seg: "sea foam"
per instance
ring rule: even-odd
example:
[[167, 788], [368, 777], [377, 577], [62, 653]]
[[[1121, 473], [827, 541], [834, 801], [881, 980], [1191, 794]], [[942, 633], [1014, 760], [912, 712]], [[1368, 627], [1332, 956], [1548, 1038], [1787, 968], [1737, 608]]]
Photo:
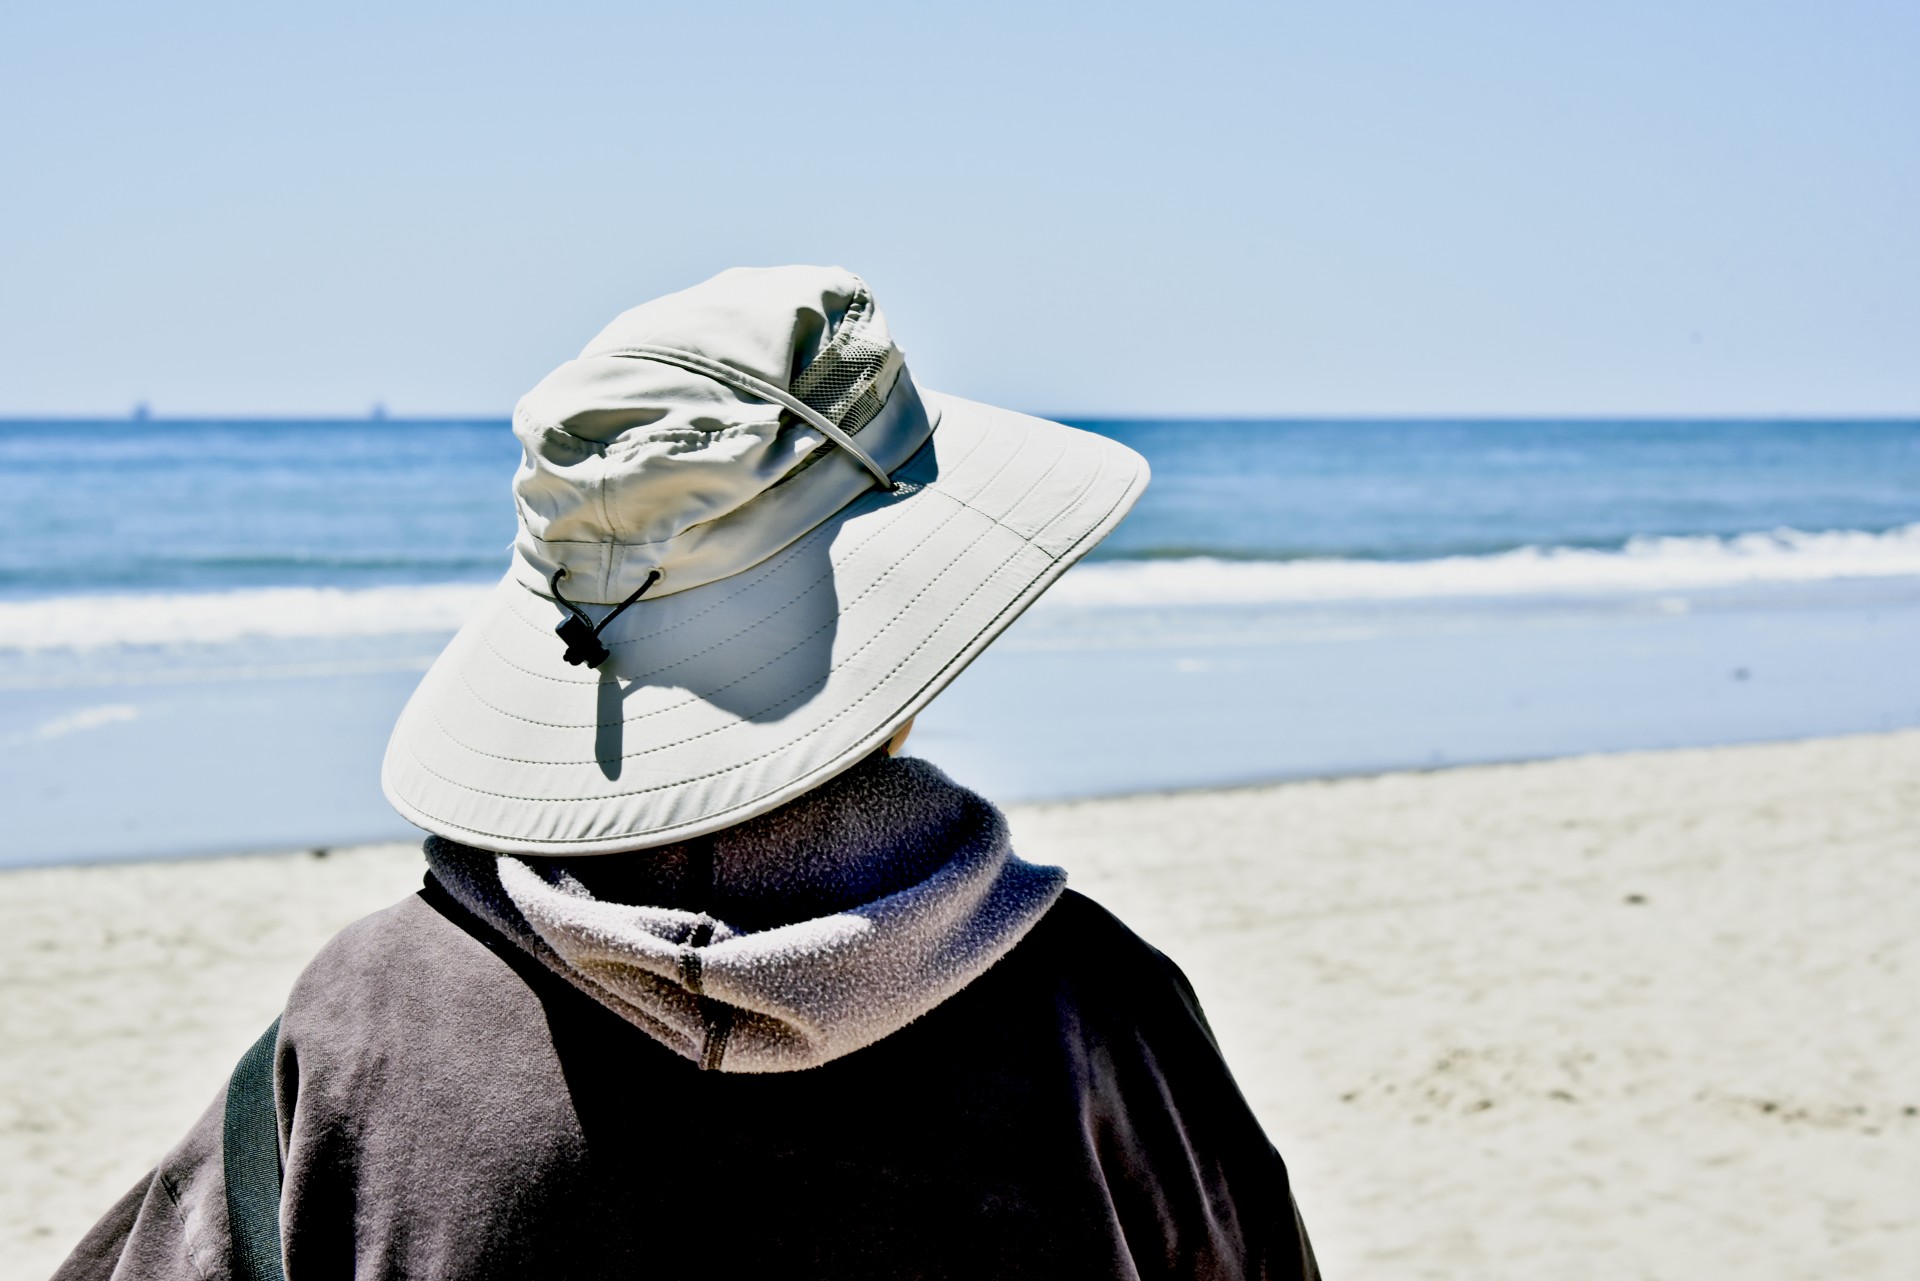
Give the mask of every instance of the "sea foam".
[[1063, 578], [1044, 600], [1065, 606], [1202, 605], [1684, 591], [1750, 584], [1778, 584], [1920, 575], [1920, 522], [1883, 533], [1833, 531], [1810, 533], [1787, 529], [1733, 536], [1641, 537], [1613, 550], [1530, 546], [1492, 554], [1405, 561], [1334, 559], [1236, 561], [1208, 558], [1097, 562], [1083, 565]]
[[[1637, 538], [1614, 550], [1526, 547], [1493, 554], [1408, 561], [1313, 559], [1279, 562], [1203, 558], [1096, 562], [1077, 566], [1042, 599], [1042, 607], [1145, 607], [1546, 596], [1634, 592], [1673, 592], [1753, 584], [1811, 583], [1830, 580], [1920, 576], [1920, 523], [1885, 532], [1776, 530], [1725, 537]], [[209, 593], [95, 595], [0, 601], [0, 652], [94, 649], [114, 646], [216, 644], [250, 640], [451, 633], [475, 612], [492, 589], [491, 584], [443, 583], [359, 588], [268, 588]]]
[[0, 651], [78, 650], [137, 645], [217, 644], [248, 640], [398, 635], [454, 631], [479, 608], [492, 589], [492, 584], [443, 583], [359, 588], [267, 588], [205, 593], [82, 595], [0, 602]]

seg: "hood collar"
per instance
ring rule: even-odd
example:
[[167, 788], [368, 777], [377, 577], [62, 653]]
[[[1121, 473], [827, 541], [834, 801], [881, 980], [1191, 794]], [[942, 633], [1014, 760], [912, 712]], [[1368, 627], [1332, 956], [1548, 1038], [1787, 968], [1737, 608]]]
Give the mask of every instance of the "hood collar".
[[1025, 863], [1013, 855], [1003, 814], [923, 760], [877, 756], [779, 809], [709, 837], [613, 858], [550, 859], [493, 854], [434, 837], [425, 844], [432, 873], [458, 901], [553, 970], [675, 1052], [710, 1069], [738, 1072], [790, 1071], [816, 1066], [880, 1040], [954, 995], [1016, 945], [1064, 890], [1064, 871]]

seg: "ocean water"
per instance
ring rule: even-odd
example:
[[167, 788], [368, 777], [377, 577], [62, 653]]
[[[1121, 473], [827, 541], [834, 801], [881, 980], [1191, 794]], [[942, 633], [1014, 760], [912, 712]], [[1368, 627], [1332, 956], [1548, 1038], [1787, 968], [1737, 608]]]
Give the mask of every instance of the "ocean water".
[[[1609, 573], [1653, 583], [1667, 567], [1705, 559], [1750, 573], [1848, 573], [1874, 556], [1912, 566], [1920, 529], [1920, 422], [1205, 422], [1079, 422], [1137, 448], [1153, 463], [1154, 483], [1132, 517], [1090, 556], [1090, 563], [1175, 562], [1172, 573], [1218, 585], [1213, 592], [1283, 596], [1311, 578], [1325, 594], [1376, 581], [1388, 564], [1406, 596], [1477, 564], [1476, 586], [1497, 589], [1507, 576], [1525, 577], [1527, 591], [1549, 586], [1533, 563], [1561, 564], [1569, 587]], [[0, 602], [92, 595], [151, 598], [294, 587], [340, 589], [487, 581], [498, 575], [514, 526], [507, 490], [519, 450], [504, 422], [68, 422], [0, 422], [0, 469], [10, 500], [0, 508]], [[1171, 577], [1164, 565], [1157, 574], [1096, 574], [1152, 594]], [[1759, 561], [1808, 564], [1839, 557], [1821, 571], [1755, 569]], [[1633, 570], [1604, 570], [1610, 556]], [[1716, 576], [1695, 567], [1690, 582]]]
[[[929, 709], [915, 747], [997, 798], [1012, 799], [1920, 725], [1920, 422], [1519, 421], [1079, 422], [1140, 449], [1155, 479], [1133, 516]], [[0, 795], [13, 815], [0, 863], [326, 844], [405, 833], [377, 794], [377, 766], [386, 730], [412, 683], [505, 565], [517, 447], [504, 421], [58, 422], [0, 422]]]

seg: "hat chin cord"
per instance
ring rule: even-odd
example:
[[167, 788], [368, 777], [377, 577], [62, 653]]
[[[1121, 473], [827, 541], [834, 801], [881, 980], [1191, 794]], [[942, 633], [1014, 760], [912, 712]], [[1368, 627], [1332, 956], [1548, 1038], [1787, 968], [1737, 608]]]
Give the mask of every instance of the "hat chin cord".
[[601, 631], [650, 589], [662, 576], [658, 568], [650, 571], [646, 581], [597, 624], [593, 623], [579, 607], [565, 598], [559, 588], [559, 581], [570, 574], [564, 565], [555, 570], [549, 579], [549, 586], [555, 600], [568, 611], [568, 615], [554, 629], [566, 646], [563, 659], [570, 665], [583, 665], [596, 670], [610, 657], [610, 651], [600, 639]]

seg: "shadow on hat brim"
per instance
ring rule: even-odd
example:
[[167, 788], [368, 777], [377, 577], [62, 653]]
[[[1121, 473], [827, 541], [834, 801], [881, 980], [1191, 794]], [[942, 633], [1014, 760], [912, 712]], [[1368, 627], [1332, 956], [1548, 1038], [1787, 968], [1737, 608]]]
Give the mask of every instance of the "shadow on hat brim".
[[498, 852], [579, 855], [637, 850], [717, 831], [778, 807], [857, 763], [935, 696], [1063, 572], [1119, 523], [1147, 484], [1147, 463], [1130, 449], [1099, 435], [957, 398], [928, 395], [938, 425], [928, 443], [895, 475], [899, 491], [868, 493], [786, 548], [732, 577], [633, 605], [601, 634], [613, 656], [597, 671], [565, 665], [553, 625], [562, 617], [556, 604], [508, 577], [432, 666], [401, 714], [388, 747], [381, 780], [388, 799], [410, 822], [455, 841]]

